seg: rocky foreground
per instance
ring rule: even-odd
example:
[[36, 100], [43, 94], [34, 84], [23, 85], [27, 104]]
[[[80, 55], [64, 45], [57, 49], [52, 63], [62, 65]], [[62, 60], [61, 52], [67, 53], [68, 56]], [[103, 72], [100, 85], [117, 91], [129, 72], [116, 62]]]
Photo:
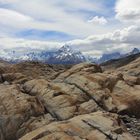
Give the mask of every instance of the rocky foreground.
[[101, 67], [95, 64], [82, 63], [71, 67], [46, 65], [38, 63], [28, 62], [12, 65], [5, 62], [0, 62], [0, 74], [1, 72], [0, 81], [0, 140], [43, 140], [140, 140], [140, 64], [140, 58], [138, 58], [133, 61], [116, 69], [108, 70], [103, 71]]

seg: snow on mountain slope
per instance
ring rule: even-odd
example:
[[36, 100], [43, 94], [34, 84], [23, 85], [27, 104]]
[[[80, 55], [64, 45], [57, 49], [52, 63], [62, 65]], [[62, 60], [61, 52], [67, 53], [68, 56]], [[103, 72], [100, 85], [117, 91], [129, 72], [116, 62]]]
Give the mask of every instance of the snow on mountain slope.
[[83, 55], [81, 52], [73, 49], [69, 46], [68, 45], [64, 45], [63, 47], [55, 51], [50, 51], [35, 49], [34, 50], [29, 48], [28, 47], [26, 51], [25, 48], [13, 49], [8, 49], [10, 50], [4, 49], [0, 52], [0, 57], [1, 59], [13, 62], [28, 61], [39, 61], [52, 64], [77, 64], [83, 62], [92, 61], [92, 58], [88, 56], [88, 57]]
[[63, 47], [58, 50], [58, 51], [53, 54], [55, 55], [53, 55], [48, 59], [48, 63], [59, 64], [75, 64], [83, 62], [86, 62], [87, 60], [85, 56], [79, 51], [73, 50], [70, 46], [66, 45], [63, 46]]
[[117, 59], [125, 57], [130, 55], [139, 53], [140, 51], [139, 49], [135, 48], [130, 52], [125, 54], [121, 54], [120, 52], [115, 52], [107, 54], [103, 54], [101, 58], [98, 59], [93, 57], [84, 55], [83, 53], [74, 49], [70, 46], [68, 45], [64, 45], [64, 46], [57, 50], [49, 51], [44, 50], [40, 49], [23, 48], [23, 47], [8, 49], [0, 49], [0, 59], [16, 63], [18, 62], [25, 61], [38, 61], [51, 64], [77, 64], [83, 62], [94, 62], [99, 63], [99, 64], [113, 59]]

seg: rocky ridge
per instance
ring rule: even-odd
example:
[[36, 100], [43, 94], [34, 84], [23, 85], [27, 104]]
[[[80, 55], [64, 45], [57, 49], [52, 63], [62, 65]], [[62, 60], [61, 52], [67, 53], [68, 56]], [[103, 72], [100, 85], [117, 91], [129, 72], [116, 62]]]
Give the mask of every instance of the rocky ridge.
[[110, 70], [103, 71], [99, 65], [87, 63], [82, 63], [70, 67], [47, 65], [39, 63], [27, 62], [11, 65], [3, 65], [0, 77], [0, 140], [43, 140], [139, 140], [140, 136], [139, 130], [140, 106], [140, 79], [139, 70], [140, 62], [138, 57], [137, 59], [115, 70], [109, 71]]

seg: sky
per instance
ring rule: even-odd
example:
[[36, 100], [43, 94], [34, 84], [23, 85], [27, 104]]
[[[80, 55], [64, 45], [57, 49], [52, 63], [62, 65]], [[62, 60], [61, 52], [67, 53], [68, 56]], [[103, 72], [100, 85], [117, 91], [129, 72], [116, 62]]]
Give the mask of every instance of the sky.
[[81, 50], [84, 54], [91, 55], [96, 57], [100, 56], [104, 53], [109, 53], [117, 51], [124, 53], [129, 51], [135, 47], [140, 48], [140, 0], [72, 0], [20, 0], [0, 0], [0, 49], [17, 49], [24, 48], [25, 51], [26, 48], [37, 49], [54, 50], [59, 48], [65, 44], [71, 45], [74, 49]]

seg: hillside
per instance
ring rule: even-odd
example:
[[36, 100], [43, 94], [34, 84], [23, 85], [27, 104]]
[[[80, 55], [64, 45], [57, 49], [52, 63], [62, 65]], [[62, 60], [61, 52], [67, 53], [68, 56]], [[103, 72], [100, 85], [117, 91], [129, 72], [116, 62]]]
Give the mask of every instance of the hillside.
[[103, 63], [100, 65], [104, 67], [102, 68], [109, 69], [115, 69], [121, 67], [130, 63], [140, 57], [140, 53], [132, 55], [128, 55], [128, 56], [122, 58], [109, 60], [109, 61]]
[[[140, 118], [140, 79], [139, 75], [140, 71], [140, 58], [137, 54], [133, 59], [129, 57], [113, 62], [109, 62], [103, 65], [108, 67], [104, 72], [99, 65], [88, 63], [81, 63], [73, 66], [55, 65], [49, 65], [36, 62], [25, 62], [17, 64], [12, 64], [4, 65], [5, 70], [1, 72], [0, 81], [0, 135], [0, 140], [18, 140], [16, 139], [25, 140], [139, 140], [140, 136], [139, 130]], [[111, 72], [107, 69], [112, 68]]]

